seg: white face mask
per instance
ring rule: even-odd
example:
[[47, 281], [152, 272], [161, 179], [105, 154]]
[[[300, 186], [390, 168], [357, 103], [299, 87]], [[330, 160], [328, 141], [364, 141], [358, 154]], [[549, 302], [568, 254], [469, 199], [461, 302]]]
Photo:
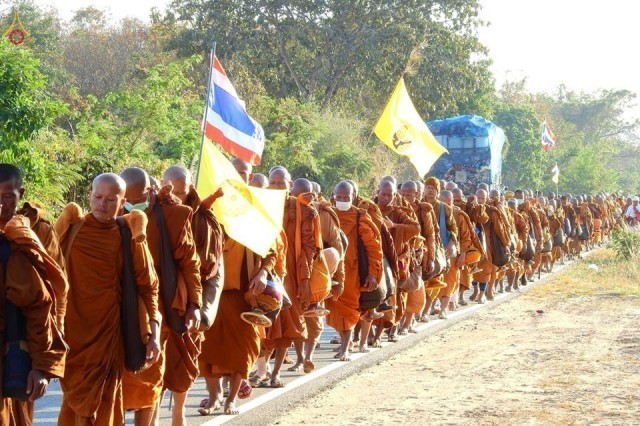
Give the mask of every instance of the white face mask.
[[524, 202], [524, 200], [522, 199], [516, 199], [516, 204], [517, 206], [521, 206]]
[[337, 201], [335, 202], [336, 206], [336, 209], [340, 211], [347, 211], [351, 208], [352, 204], [350, 201], [345, 202], [343, 201]]

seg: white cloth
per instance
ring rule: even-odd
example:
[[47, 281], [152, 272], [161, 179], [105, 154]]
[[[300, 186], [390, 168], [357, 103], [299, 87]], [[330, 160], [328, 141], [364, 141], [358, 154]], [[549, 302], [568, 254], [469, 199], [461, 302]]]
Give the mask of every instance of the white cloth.
[[635, 207], [632, 203], [628, 208], [625, 214], [625, 217], [632, 218], [636, 218], [640, 217], [640, 205], [636, 206]]

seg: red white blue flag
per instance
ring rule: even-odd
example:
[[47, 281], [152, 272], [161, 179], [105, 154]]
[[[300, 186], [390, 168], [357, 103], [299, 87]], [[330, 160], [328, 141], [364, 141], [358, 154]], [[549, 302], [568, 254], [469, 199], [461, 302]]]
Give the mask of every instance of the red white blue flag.
[[217, 143], [227, 152], [233, 156], [255, 165], [259, 165], [264, 147], [264, 132], [259, 123], [249, 116], [245, 109], [245, 105], [236, 92], [217, 57], [214, 56], [212, 66], [208, 100], [205, 115], [204, 133], [207, 138]]
[[544, 121], [542, 127], [541, 140], [542, 148], [546, 150], [554, 148], [556, 144], [556, 138], [546, 121]]

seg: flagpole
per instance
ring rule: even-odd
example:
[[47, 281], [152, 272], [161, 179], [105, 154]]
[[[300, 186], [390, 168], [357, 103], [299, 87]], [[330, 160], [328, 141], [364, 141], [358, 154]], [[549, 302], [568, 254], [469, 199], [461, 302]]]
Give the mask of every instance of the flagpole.
[[202, 158], [205, 140], [205, 133], [208, 115], [209, 105], [209, 99], [211, 88], [211, 78], [217, 44], [214, 40], [210, 54], [209, 69], [207, 83], [207, 91], [205, 101], [205, 111], [203, 119], [200, 152], [198, 160], [198, 166], [195, 185], [197, 186], [200, 175], [199, 170], [199, 165]]

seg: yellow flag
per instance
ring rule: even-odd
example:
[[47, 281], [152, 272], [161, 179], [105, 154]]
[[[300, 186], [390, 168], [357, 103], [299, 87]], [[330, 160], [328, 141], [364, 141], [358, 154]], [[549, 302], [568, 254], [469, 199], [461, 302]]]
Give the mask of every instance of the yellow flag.
[[215, 147], [213, 142], [205, 140], [203, 144], [198, 173], [196, 189], [204, 198], [222, 188], [224, 195], [213, 203], [212, 209], [217, 219], [223, 225], [227, 235], [247, 247], [260, 256], [265, 256], [273, 245], [282, 228], [284, 205], [287, 191], [281, 190], [273, 190], [250, 187], [242, 179], [229, 160]]
[[375, 134], [379, 137], [381, 141], [395, 152], [408, 157], [422, 178], [426, 175], [439, 157], [448, 150], [439, 144], [417, 112], [406, 89], [403, 78], [401, 78], [396, 87], [389, 102], [374, 129]]

